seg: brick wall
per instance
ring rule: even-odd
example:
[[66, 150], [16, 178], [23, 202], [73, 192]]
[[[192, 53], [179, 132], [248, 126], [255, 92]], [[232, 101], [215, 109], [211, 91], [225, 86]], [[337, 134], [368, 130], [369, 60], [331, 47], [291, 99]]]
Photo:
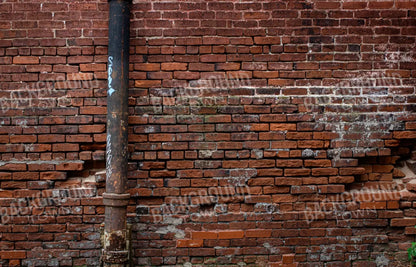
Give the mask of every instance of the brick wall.
[[[407, 249], [414, 240], [416, 220], [416, 165], [415, 64], [416, 2], [403, 0], [333, 1], [145, 1], [133, 1], [131, 22], [129, 125], [129, 191], [132, 196], [128, 209], [132, 232], [132, 259], [134, 266], [210, 266], [398, 266], [407, 264]], [[108, 1], [30, 1], [2, 0], [0, 6], [0, 264], [6, 266], [98, 266], [100, 253], [100, 228], [104, 213], [101, 196], [104, 190], [107, 54]]]

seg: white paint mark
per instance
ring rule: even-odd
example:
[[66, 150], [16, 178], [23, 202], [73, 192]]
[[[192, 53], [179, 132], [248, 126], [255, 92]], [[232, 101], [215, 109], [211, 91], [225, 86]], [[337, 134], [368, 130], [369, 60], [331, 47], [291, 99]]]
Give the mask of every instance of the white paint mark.
[[35, 148], [34, 149], [34, 144], [24, 144], [25, 152], [33, 152]]
[[257, 149], [253, 149], [254, 155], [256, 159], [262, 159], [263, 157], [263, 150]]
[[112, 76], [111, 76], [113, 72], [113, 58], [114, 57], [110, 56], [108, 58], [108, 95], [111, 96], [115, 91], [112, 87]]
[[109, 177], [112, 175], [112, 170], [111, 165], [112, 157], [111, 140], [111, 135], [110, 133], [107, 137], [107, 144], [106, 157], [107, 155], [106, 162], [106, 176]]
[[145, 133], [152, 133], [156, 132], [156, 130], [154, 126], [148, 126], [144, 129], [145, 131]]
[[389, 266], [389, 262], [390, 264], [388, 257], [387, 259], [384, 255], [380, 255], [376, 258], [375, 262], [377, 266], [378, 267], [384, 267]]
[[276, 248], [268, 243], [264, 243], [263, 246], [271, 252], [269, 253], [276, 254], [280, 253], [280, 250]]
[[18, 120], [16, 124], [22, 127], [23, 128], [27, 128], [28, 126], [27, 127], [28, 121], [26, 120]]
[[175, 233], [175, 237], [179, 239], [181, 239], [185, 237], [185, 232], [182, 230], [176, 228], [175, 225], [170, 225], [159, 228], [156, 232], [156, 233], [162, 234]]

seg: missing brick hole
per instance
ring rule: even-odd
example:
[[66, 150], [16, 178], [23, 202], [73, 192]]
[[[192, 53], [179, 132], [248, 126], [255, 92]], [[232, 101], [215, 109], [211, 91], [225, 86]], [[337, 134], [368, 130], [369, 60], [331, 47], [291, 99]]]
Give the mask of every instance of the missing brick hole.
[[346, 190], [349, 190], [367, 188], [397, 190], [403, 190], [401, 189], [412, 187], [412, 183], [415, 183], [415, 191], [416, 189], [416, 140], [412, 139], [408, 139], [404, 140], [401, 140], [395, 147], [391, 148], [391, 154], [387, 156], [371, 156], [363, 157], [358, 159], [358, 167], [364, 168], [365, 170], [364, 174], [354, 175], [355, 179], [353, 183], [346, 185]]
[[80, 146], [81, 150], [80, 157], [81, 160], [89, 160], [98, 161], [105, 160], [105, 156], [106, 146], [104, 143], [84, 143], [80, 144]]
[[54, 185], [54, 189], [60, 189], [60, 195], [66, 197], [92, 197], [97, 196], [97, 189], [105, 186], [105, 161], [83, 161], [83, 170], [79, 171], [67, 171], [66, 174], [65, 181], [56, 181]]
[[416, 173], [416, 140], [405, 140], [400, 143], [401, 146], [399, 148], [397, 154], [398, 154], [402, 157], [397, 161], [397, 167], [401, 169], [406, 173], [403, 173], [407, 176], [411, 175], [414, 177]]
[[96, 174], [96, 173], [101, 171], [105, 169], [106, 164], [104, 160], [100, 160], [96, 161], [92, 160], [89, 160], [84, 162], [83, 166], [84, 166], [83, 170], [79, 171], [69, 171], [67, 172], [67, 176], [68, 178], [72, 178], [76, 177], [85, 178]]
[[141, 215], [145, 215], [149, 214], [149, 207], [140, 205], [141, 206], [136, 206], [136, 213], [138, 216]]
[[212, 203], [208, 203], [206, 204], [200, 204], [200, 212], [203, 213], [210, 213], [214, 212], [215, 206], [216, 205]]
[[84, 143], [80, 144], [81, 151], [88, 151], [105, 150], [106, 148], [106, 144], [104, 143]]

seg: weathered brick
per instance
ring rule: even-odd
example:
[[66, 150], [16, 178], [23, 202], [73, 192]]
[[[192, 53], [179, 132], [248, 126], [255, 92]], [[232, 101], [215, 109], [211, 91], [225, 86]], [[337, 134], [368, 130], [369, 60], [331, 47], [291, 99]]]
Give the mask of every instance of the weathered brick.
[[208, 239], [217, 239], [218, 235], [218, 233], [213, 231], [194, 231], [196, 232], [192, 232], [192, 238], [195, 239], [203, 240]]
[[53, 144], [52, 146], [52, 150], [55, 151], [79, 151], [79, 144], [61, 143], [59, 144]]
[[244, 236], [244, 231], [234, 230], [230, 230], [226, 231], [219, 231], [218, 234], [218, 238], [221, 239], [228, 239], [243, 238]]
[[412, 218], [392, 218], [391, 221], [390, 225], [393, 227], [399, 227], [410, 226], [414, 226], [416, 223], [416, 219]]
[[1, 258], [4, 259], [25, 259], [26, 257], [26, 252], [24, 251], [5, 251], [1, 252]]
[[65, 180], [67, 176], [66, 177], [66, 173], [62, 172], [42, 172], [40, 175], [40, 179], [43, 180]]
[[13, 64], [25, 64], [23, 65], [30, 64], [38, 64], [39, 62], [39, 57], [31, 56], [18, 56], [13, 58]]
[[202, 247], [203, 245], [203, 240], [192, 239], [186, 240], [188, 239], [177, 240], [177, 246], [178, 248], [185, 247], [192, 247], [190, 248]]
[[272, 230], [268, 229], [256, 229], [254, 230], [247, 230], [245, 233], [245, 237], [249, 237], [266, 238], [271, 237]]
[[270, 130], [273, 131], [296, 131], [296, 124], [290, 123], [271, 123], [270, 126]]

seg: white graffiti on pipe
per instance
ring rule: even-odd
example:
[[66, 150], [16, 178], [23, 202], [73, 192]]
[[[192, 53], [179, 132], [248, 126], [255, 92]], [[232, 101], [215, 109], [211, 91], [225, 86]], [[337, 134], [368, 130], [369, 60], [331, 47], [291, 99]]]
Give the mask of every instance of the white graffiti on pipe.
[[112, 87], [112, 75], [111, 77], [113, 70], [113, 58], [114, 57], [110, 56], [108, 58], [108, 95], [111, 96], [115, 91]]
[[111, 177], [112, 173], [111, 163], [112, 161], [112, 155], [111, 140], [111, 136], [110, 133], [107, 137], [107, 141], [106, 162], [106, 174], [107, 178]]

